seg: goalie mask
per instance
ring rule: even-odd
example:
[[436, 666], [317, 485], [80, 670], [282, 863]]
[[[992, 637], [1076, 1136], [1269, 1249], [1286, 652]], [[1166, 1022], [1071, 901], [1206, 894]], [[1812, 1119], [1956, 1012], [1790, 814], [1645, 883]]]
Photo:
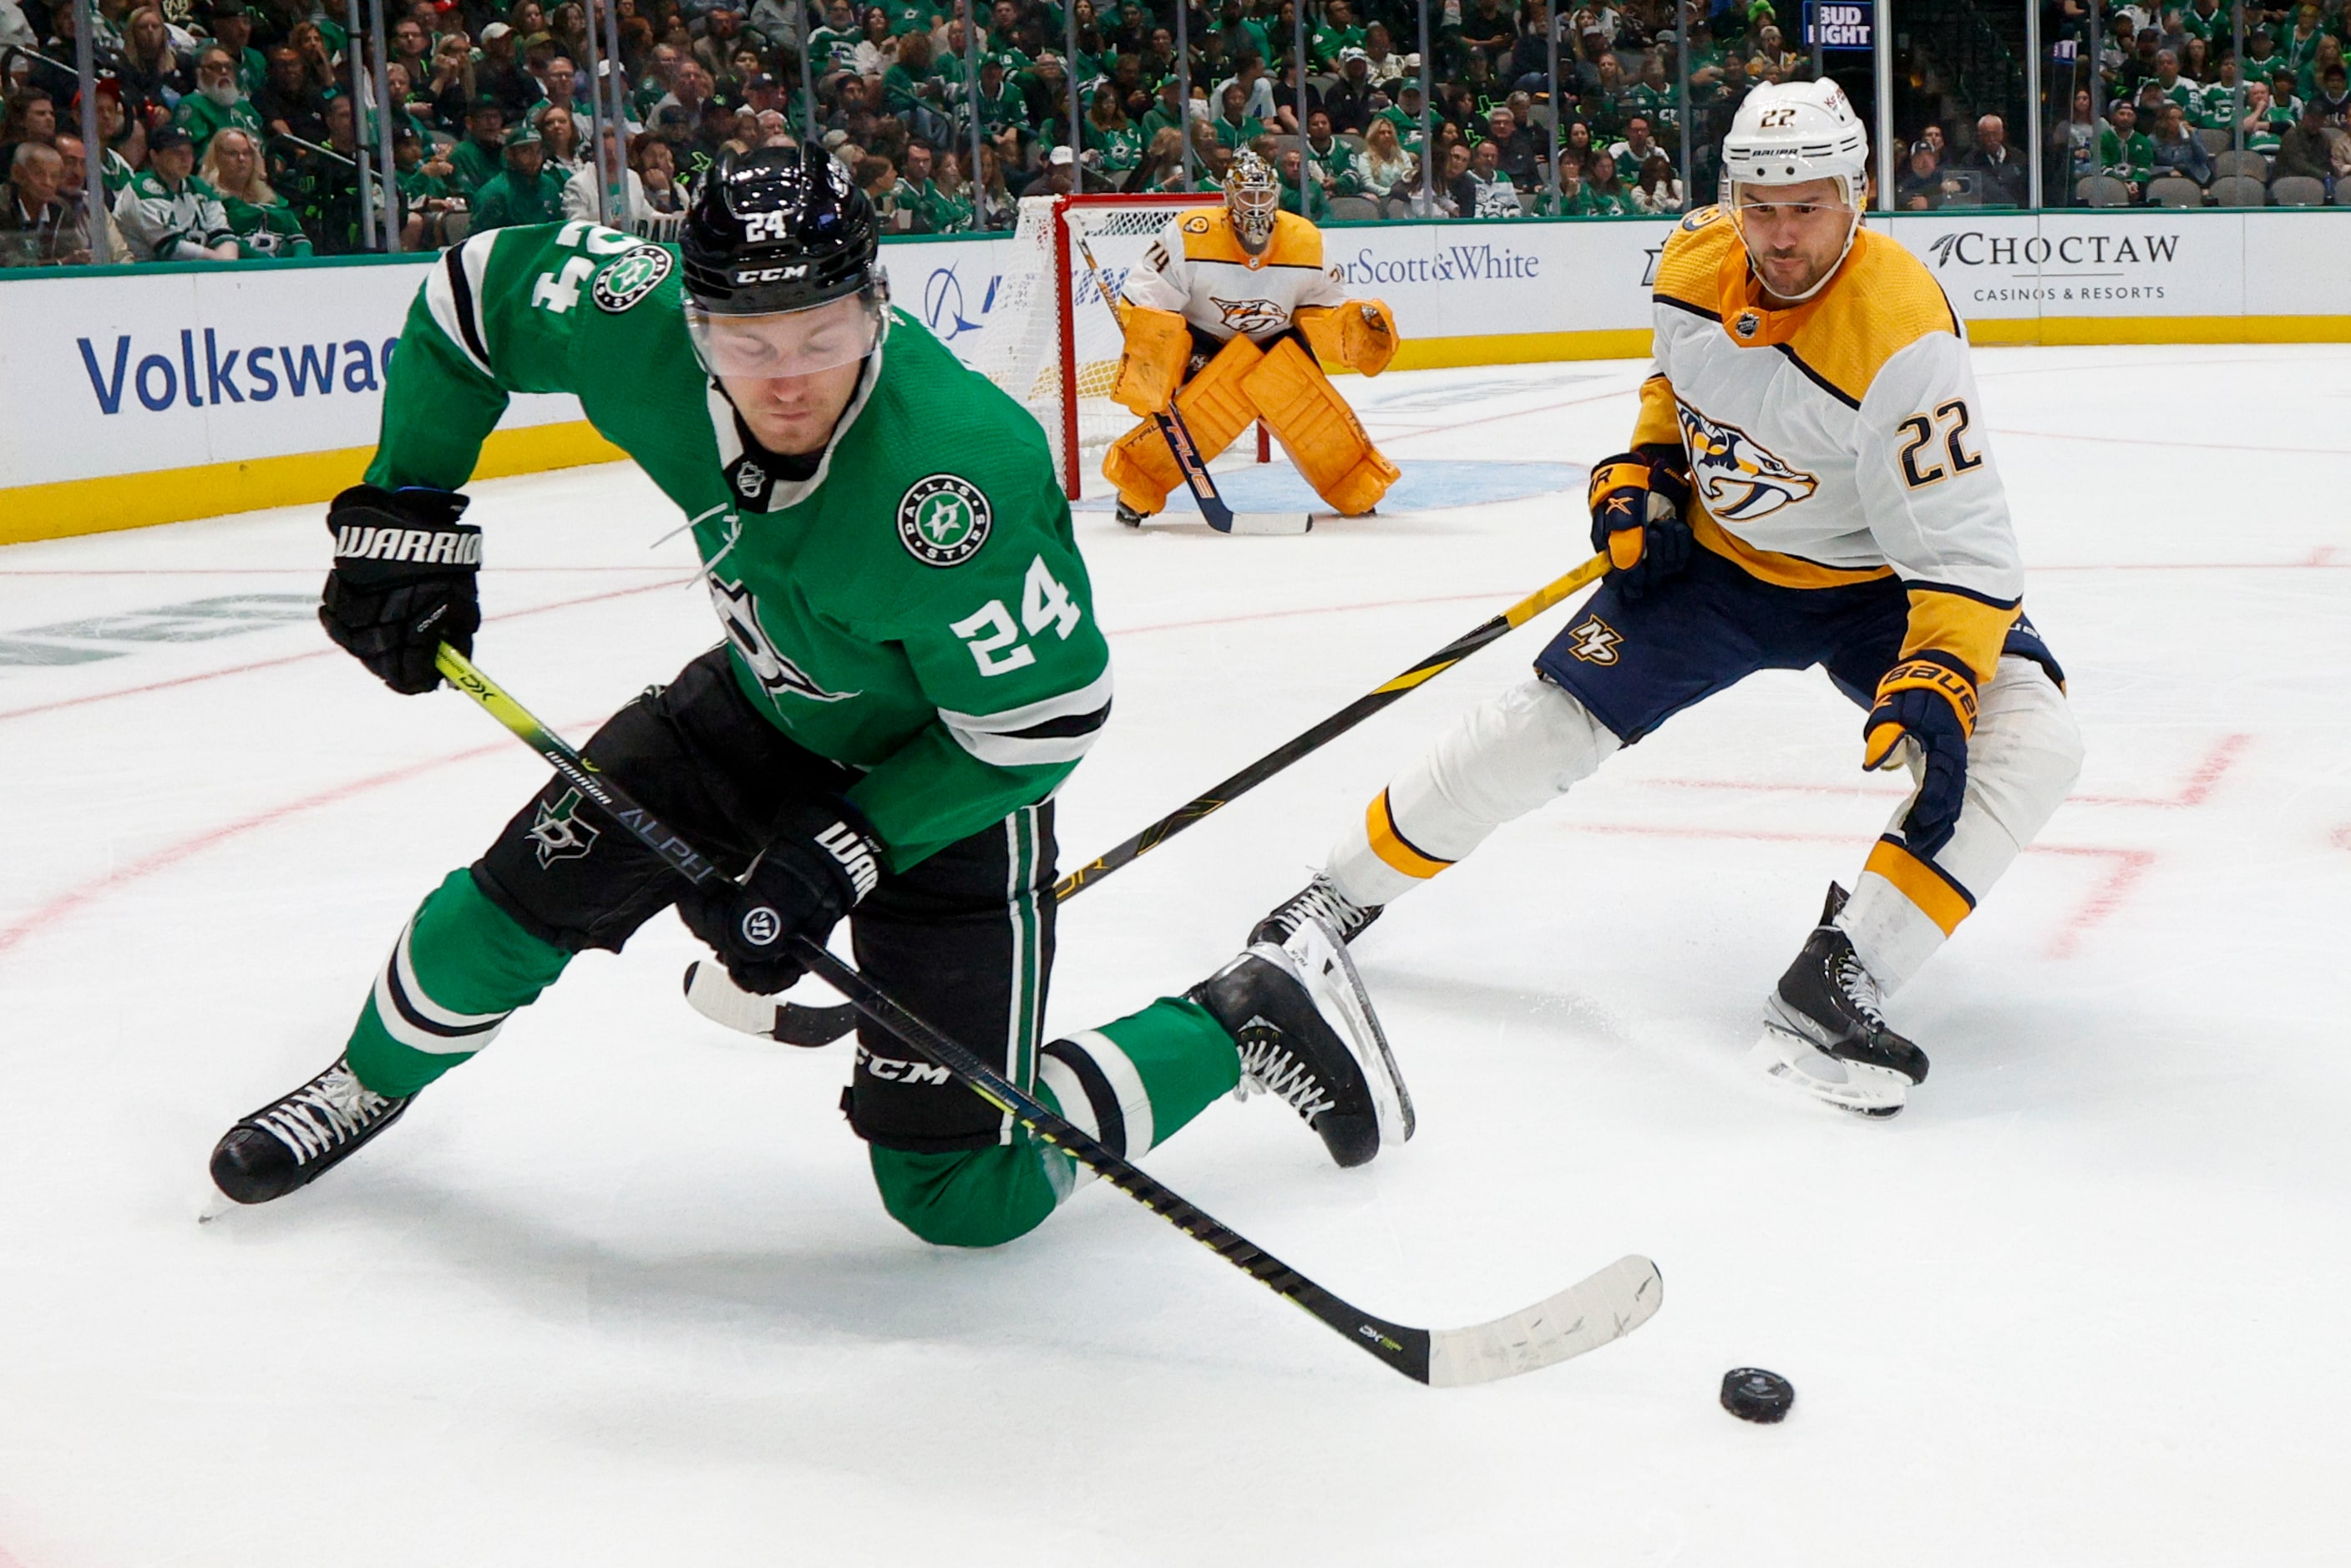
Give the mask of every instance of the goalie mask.
[[1232, 225], [1245, 250], [1253, 255], [1262, 252], [1270, 241], [1280, 207], [1280, 184], [1272, 168], [1254, 151], [1243, 148], [1235, 154], [1225, 182], [1225, 201]]
[[1866, 195], [1868, 145], [1865, 130], [1843, 90], [1834, 81], [1757, 85], [1740, 105], [1722, 146], [1725, 206], [1744, 244], [1743, 205], [1773, 202], [1771, 189], [1833, 180], [1846, 214], [1844, 240], [1836, 263], [1791, 303], [1813, 297], [1834, 276], [1851, 250]]

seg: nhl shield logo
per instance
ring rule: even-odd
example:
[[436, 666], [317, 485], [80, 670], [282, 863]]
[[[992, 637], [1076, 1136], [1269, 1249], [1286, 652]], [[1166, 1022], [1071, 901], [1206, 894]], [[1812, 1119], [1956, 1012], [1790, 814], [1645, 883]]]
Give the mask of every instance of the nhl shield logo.
[[590, 292], [596, 307], [614, 315], [627, 310], [646, 297], [669, 275], [674, 265], [671, 253], [659, 245], [646, 244], [631, 249], [600, 272]]
[[927, 566], [951, 568], [976, 555], [988, 536], [993, 516], [987, 497], [977, 487], [953, 474], [936, 473], [919, 480], [904, 493], [897, 511], [897, 527], [907, 552]]
[[1734, 321], [1733, 329], [1737, 336], [1743, 339], [1752, 339], [1761, 326], [1761, 317], [1752, 309], [1741, 312]]
[[551, 805], [542, 802], [537, 805], [529, 837], [535, 842], [538, 863], [544, 870], [558, 860], [582, 857], [591, 851], [600, 831], [578, 818], [581, 796], [577, 789], [569, 789]]

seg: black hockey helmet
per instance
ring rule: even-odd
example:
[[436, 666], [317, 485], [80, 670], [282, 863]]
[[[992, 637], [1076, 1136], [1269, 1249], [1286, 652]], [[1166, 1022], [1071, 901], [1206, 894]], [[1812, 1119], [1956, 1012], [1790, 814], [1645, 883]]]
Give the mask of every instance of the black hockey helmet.
[[764, 315], [799, 310], [876, 286], [879, 225], [870, 201], [823, 149], [764, 148], [743, 154], [724, 154], [698, 185], [681, 238], [684, 293], [693, 306], [712, 316]]

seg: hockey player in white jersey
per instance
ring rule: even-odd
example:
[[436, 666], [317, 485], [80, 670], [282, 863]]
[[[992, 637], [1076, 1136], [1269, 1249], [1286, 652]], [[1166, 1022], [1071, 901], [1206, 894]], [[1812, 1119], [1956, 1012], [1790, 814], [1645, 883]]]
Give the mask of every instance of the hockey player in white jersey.
[[1399, 341], [1391, 314], [1381, 300], [1349, 298], [1336, 269], [1325, 266], [1321, 232], [1304, 218], [1279, 211], [1280, 186], [1263, 160], [1243, 149], [1227, 177], [1225, 207], [1195, 209], [1171, 219], [1121, 287], [1124, 348], [1112, 398], [1144, 419], [1106, 454], [1103, 472], [1118, 489], [1120, 519], [1133, 524], [1159, 511], [1182, 476], [1153, 416], [1175, 406], [1204, 462], [1213, 458], [1260, 417], [1311, 485], [1343, 515], [1369, 514], [1399, 473], [1375, 448], [1317, 359], [1377, 376], [1393, 359]]
[[1892, 240], [1861, 231], [1868, 151], [1863, 127], [1834, 83], [1759, 86], [1742, 104], [1722, 148], [1729, 205], [1690, 213], [1667, 241], [1654, 289], [1655, 371], [1643, 387], [1631, 451], [1594, 465], [1590, 491], [1594, 542], [1612, 560], [1601, 590], [1536, 661], [1536, 676], [1474, 711], [1375, 798], [1307, 889], [1269, 915], [1259, 931], [1287, 931], [1313, 913], [1353, 937], [1389, 902], [1463, 858], [1501, 824], [1546, 803], [1679, 711], [1760, 670], [1823, 667], [1865, 712], [1863, 765], [1908, 768], [1916, 785], [1866, 857], [1850, 898], [1833, 885], [1821, 922], [1766, 1001], [1757, 1061], [1772, 1076], [1856, 1114], [1893, 1116], [1928, 1072], [1925, 1053], [1887, 1025], [1882, 1002], [1913, 977], [2042, 829], [2077, 774], [2083, 753], [2056, 662], [2022, 611], [2022, 566], [1957, 317], [1925, 266]]

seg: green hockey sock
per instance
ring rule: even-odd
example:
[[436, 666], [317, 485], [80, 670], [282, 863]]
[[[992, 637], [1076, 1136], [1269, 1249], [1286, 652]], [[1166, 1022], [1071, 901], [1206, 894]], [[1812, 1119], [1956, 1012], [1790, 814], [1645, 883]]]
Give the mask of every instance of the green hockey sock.
[[[1171, 997], [1101, 1028], [1052, 1042], [1041, 1051], [1036, 1093], [1050, 1108], [1117, 1154], [1134, 1159], [1164, 1141], [1239, 1081], [1238, 1052], [1222, 1027], [1197, 1004]], [[998, 1245], [1035, 1229], [1092, 1173], [1017, 1127], [1010, 1143], [970, 1151], [925, 1154], [874, 1147], [869, 1157], [884, 1209], [917, 1236], [935, 1244], [974, 1247]]]
[[468, 869], [458, 868], [424, 899], [379, 974], [346, 1049], [347, 1059], [360, 1082], [379, 1095], [410, 1096], [488, 1044], [514, 1010], [531, 1002], [560, 974], [571, 955], [530, 935], [481, 892]]

